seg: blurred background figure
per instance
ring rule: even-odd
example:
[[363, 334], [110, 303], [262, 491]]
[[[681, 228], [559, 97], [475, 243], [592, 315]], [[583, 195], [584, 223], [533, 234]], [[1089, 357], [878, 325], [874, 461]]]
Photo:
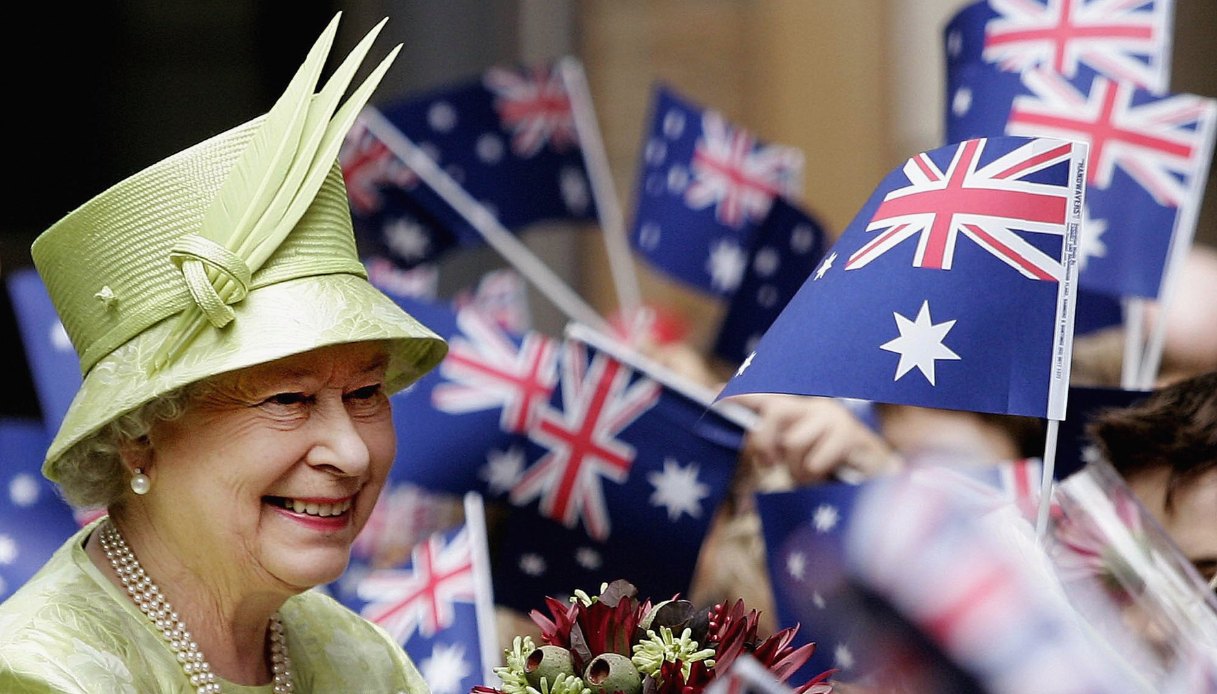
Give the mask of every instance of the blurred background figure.
[[1156, 391], [1139, 403], [1123, 408], [1108, 409], [1095, 416], [1089, 430], [1105, 459], [1111, 462], [1141, 502], [1163, 527], [1203, 577], [1212, 584], [1217, 578], [1217, 371], [1179, 380]]
[[[1213, 299], [1217, 294], [1217, 247], [1206, 243], [1195, 243], [1180, 268], [1173, 296], [1164, 311], [1151, 303], [1146, 310], [1146, 333], [1151, 334], [1157, 321], [1165, 320], [1166, 324], [1161, 363], [1155, 383], [1164, 384], [1217, 368], [1217, 304]], [[1075, 337], [1072, 377], [1071, 381], [1076, 385], [1117, 387], [1121, 385], [1121, 367], [1124, 348], [1124, 333], [1121, 326], [1113, 326]]]

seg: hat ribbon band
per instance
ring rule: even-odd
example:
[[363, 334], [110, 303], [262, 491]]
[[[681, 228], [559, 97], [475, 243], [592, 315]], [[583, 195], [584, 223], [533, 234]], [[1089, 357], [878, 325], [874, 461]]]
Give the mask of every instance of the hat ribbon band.
[[[252, 279], [252, 273], [243, 259], [223, 246], [196, 234], [188, 234], [179, 238], [169, 252], [170, 259], [181, 271], [191, 296], [209, 322], [217, 328], [222, 328], [236, 317], [230, 305], [241, 301], [247, 296]], [[222, 299], [208, 274], [208, 267], [220, 272], [217, 281], [228, 296]], [[232, 282], [224, 282], [226, 278]]]

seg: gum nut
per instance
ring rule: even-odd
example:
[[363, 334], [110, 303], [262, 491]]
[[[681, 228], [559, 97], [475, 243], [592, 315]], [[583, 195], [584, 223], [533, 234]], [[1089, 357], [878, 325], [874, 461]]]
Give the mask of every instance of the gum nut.
[[545, 645], [533, 650], [525, 659], [525, 675], [531, 686], [539, 687], [541, 678], [546, 678], [549, 683], [553, 683], [558, 675], [562, 674], [571, 675], [575, 674], [570, 651], [560, 646], [552, 645]]
[[595, 694], [610, 694], [614, 692], [624, 692], [624, 694], [640, 694], [642, 686], [642, 676], [628, 657], [617, 653], [605, 653], [595, 657], [588, 665], [584, 674], [584, 684]]

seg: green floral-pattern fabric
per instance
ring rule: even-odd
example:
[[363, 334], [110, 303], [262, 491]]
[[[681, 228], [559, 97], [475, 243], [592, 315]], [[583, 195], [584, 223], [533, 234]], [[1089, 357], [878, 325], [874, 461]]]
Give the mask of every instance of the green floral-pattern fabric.
[[[194, 690], [160, 633], [125, 594], [109, 581], [85, 554], [83, 543], [98, 522], [83, 528], [60, 548], [37, 574], [0, 606], [0, 692], [15, 694], [54, 692], [121, 694], [193, 694]], [[311, 591], [290, 598], [279, 611], [287, 634], [297, 693], [304, 694], [427, 694], [428, 687], [406, 654], [385, 631], [318, 592]], [[222, 682], [224, 694], [261, 694], [271, 692], [271, 686], [243, 686]]]

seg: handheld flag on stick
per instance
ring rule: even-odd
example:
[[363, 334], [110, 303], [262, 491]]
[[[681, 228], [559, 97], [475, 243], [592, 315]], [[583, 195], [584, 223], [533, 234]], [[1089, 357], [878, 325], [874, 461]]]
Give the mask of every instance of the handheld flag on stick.
[[720, 413], [706, 410], [705, 400], [693, 398], [634, 364], [628, 364], [591, 343], [600, 342], [591, 333], [569, 332], [559, 361], [560, 379], [550, 401], [544, 404], [528, 434], [527, 465], [501, 497], [513, 507], [497, 549], [496, 590], [502, 604], [526, 611], [547, 595], [565, 595], [574, 586], [589, 585], [624, 577], [647, 594], [666, 595], [688, 592], [701, 545], [715, 511], [726, 495], [742, 443], [743, 428]]
[[462, 208], [454, 206], [395, 151], [397, 146], [380, 135], [394, 131], [419, 146], [431, 161], [493, 215], [504, 228], [516, 233], [543, 222], [585, 222], [595, 220], [596, 209], [590, 191], [570, 96], [556, 65], [538, 65], [527, 68], [494, 66], [478, 77], [400, 98], [375, 111], [390, 127], [379, 127], [361, 118], [344, 142], [341, 158], [357, 232], [363, 245], [377, 249], [404, 267], [434, 259], [451, 249], [481, 245], [486, 242]]
[[1056, 140], [1006, 137], [972, 140], [920, 154], [887, 176], [718, 397], [751, 392], [773, 392], [858, 398], [883, 402], [1062, 419], [1066, 400], [1075, 280], [1076, 233], [1082, 204], [1085, 145]]
[[755, 229], [769, 211], [774, 198], [797, 197], [802, 185], [803, 155], [796, 148], [759, 142], [752, 134], [728, 122], [720, 113], [692, 104], [662, 85], [655, 90], [649, 127], [643, 148], [631, 242], [652, 265], [674, 278], [706, 293], [729, 297], [741, 280]]
[[433, 192], [522, 274], [561, 310], [572, 319], [607, 328], [607, 323], [551, 269], [503, 225], [491, 210], [476, 199], [429, 155], [375, 108], [364, 109], [362, 116], [364, 125], [416, 174]]
[[944, 31], [948, 66], [979, 62], [993, 63], [1005, 70], [1017, 72], [1034, 68], [1042, 68], [1070, 77], [1086, 69], [1156, 93], [1166, 92], [1169, 84], [1174, 0], [1139, 0], [1132, 2], [1105, 0], [1040, 0], [1033, 2], [1014, 0], [981, 0], [967, 5], [951, 19]]
[[1077, 285], [1075, 258], [1085, 179], [1085, 144], [1042, 138], [1001, 137], [968, 141], [919, 154], [888, 175], [718, 397], [761, 392], [848, 397], [899, 404], [1049, 418], [1044, 484], [1050, 484], [1057, 424], [1065, 415]]
[[489, 679], [498, 663], [496, 629], [494, 619], [484, 518], [480, 498], [471, 494], [464, 499], [465, 521], [458, 527], [434, 534], [416, 546], [409, 561], [400, 567], [374, 569], [361, 577], [352, 595], [345, 596], [347, 605], [371, 621], [385, 628], [408, 653], [434, 692], [465, 692]]

